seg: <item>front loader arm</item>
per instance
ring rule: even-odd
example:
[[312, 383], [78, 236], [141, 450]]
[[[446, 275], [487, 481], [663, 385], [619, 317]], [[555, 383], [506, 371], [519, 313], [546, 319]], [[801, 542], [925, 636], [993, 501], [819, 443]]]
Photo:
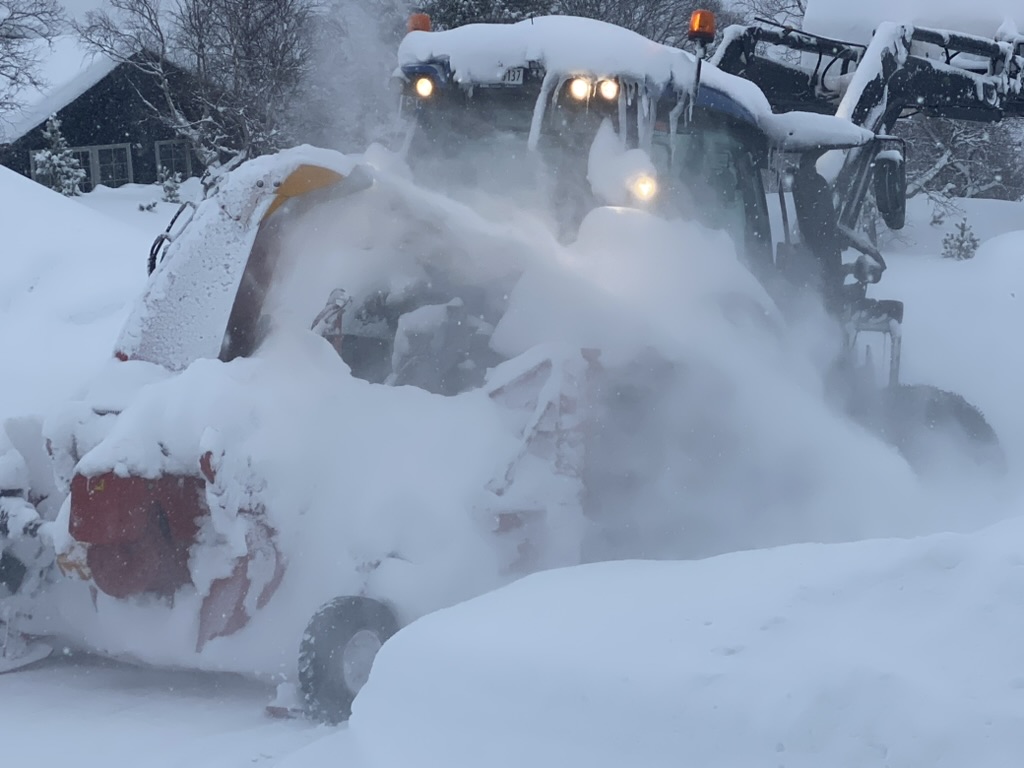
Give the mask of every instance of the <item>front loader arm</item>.
[[[764, 92], [776, 113], [796, 109], [842, 115], [857, 125], [876, 132], [888, 131], [905, 110], [921, 110], [932, 116], [988, 122], [1008, 116], [1024, 116], [1024, 36], [996, 39], [892, 23], [880, 24], [868, 46], [835, 40], [765, 22], [760, 25], [730, 27], [711, 60], [718, 68], [754, 82]], [[795, 55], [774, 57], [765, 53], [765, 45], [785, 49]]]
[[[730, 27], [711, 60], [722, 70], [749, 79], [761, 88], [775, 112], [800, 110], [835, 114], [884, 138], [902, 116], [919, 112], [930, 116], [984, 122], [1024, 116], [1024, 35], [991, 39], [960, 33], [892, 23], [879, 24], [869, 45], [851, 44], [764, 21], [757, 25]], [[876, 143], [830, 153], [818, 167], [832, 187], [841, 232], [855, 233], [870, 184], [875, 156], [883, 146]], [[788, 54], [770, 55], [766, 48], [784, 49]]]

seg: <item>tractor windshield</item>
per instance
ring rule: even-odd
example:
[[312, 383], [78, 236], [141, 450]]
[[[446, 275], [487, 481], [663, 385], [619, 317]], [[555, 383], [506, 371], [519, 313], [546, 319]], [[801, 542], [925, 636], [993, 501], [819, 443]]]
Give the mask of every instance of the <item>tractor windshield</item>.
[[662, 183], [662, 208], [668, 215], [694, 219], [709, 228], [723, 230], [733, 238], [739, 255], [753, 266], [771, 262], [771, 241], [767, 208], [760, 169], [763, 164], [764, 153], [743, 129], [721, 120], [698, 120], [674, 133], [664, 130], [655, 131], [650, 154]]

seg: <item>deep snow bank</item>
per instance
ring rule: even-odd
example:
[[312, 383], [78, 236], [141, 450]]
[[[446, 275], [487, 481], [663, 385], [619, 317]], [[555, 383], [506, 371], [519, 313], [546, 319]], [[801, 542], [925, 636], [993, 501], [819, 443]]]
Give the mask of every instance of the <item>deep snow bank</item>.
[[152, 236], [85, 207], [0, 166], [0, 232], [3, 240], [0, 262], [0, 358], [5, 362], [0, 402], [0, 418], [43, 413], [69, 397], [112, 354], [114, 338], [125, 317], [126, 304], [140, 291], [146, 279], [145, 258]]
[[534, 575], [500, 591], [422, 619], [399, 633], [382, 648], [369, 682], [356, 701], [350, 730], [372, 765], [592, 766], [788, 766], [1015, 766], [1024, 747], [1020, 718], [1024, 681], [1018, 645], [1024, 622], [1017, 605], [1024, 585], [1024, 522], [1017, 520], [971, 536], [944, 535], [913, 541], [867, 541], [851, 545], [799, 546], [729, 555], [692, 563], [617, 562]]
[[981, 243], [999, 236], [1024, 228], [1024, 201], [1013, 201], [970, 198], [956, 198], [950, 201], [953, 207], [947, 212], [936, 210], [934, 203], [923, 193], [908, 200], [906, 225], [901, 231], [884, 233], [882, 248], [887, 257], [891, 253], [936, 256], [942, 253], [944, 237], [956, 232], [958, 224], [966, 220]]

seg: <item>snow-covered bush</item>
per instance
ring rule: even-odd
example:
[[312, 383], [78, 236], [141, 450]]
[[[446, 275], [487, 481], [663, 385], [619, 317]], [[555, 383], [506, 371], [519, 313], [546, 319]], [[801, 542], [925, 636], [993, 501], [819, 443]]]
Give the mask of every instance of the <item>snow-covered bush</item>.
[[181, 202], [180, 195], [180, 187], [182, 180], [180, 172], [171, 173], [166, 167], [160, 167], [158, 175], [158, 181], [162, 188], [162, 198], [163, 202], [172, 203], [177, 204]]
[[943, 240], [943, 257], [958, 260], [966, 260], [974, 257], [980, 244], [979, 240], [965, 218], [956, 226], [956, 230], [947, 234]]
[[35, 153], [33, 157], [36, 179], [45, 185], [66, 196], [81, 195], [81, 184], [86, 180], [86, 174], [61, 133], [61, 121], [53, 114], [47, 121], [42, 135], [47, 143], [47, 148]]

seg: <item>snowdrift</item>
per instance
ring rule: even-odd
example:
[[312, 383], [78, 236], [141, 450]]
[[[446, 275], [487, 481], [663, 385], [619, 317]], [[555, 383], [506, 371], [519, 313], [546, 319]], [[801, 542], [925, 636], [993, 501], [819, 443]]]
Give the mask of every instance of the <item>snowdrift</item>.
[[0, 421], [11, 416], [42, 415], [72, 396], [112, 354], [114, 340], [126, 314], [126, 306], [141, 290], [145, 282], [145, 256], [153, 235], [90, 210], [79, 201], [66, 198], [0, 166], [0, 229], [3, 239], [3, 257], [0, 261], [0, 357], [5, 361], [3, 395], [0, 399]]
[[1024, 523], [1016, 519], [972, 536], [941, 535], [914, 541], [867, 541], [851, 545], [799, 546], [729, 555], [692, 563], [616, 562], [532, 575], [500, 591], [422, 619], [396, 635], [381, 651], [370, 679], [356, 701], [349, 731], [370, 766], [567, 766], [722, 766], [784, 765], [790, 768], [830, 766], [1014, 766], [1024, 747], [1019, 717], [1024, 678], [1020, 671], [1018, 639], [1024, 628], [1017, 597], [1024, 588]]
[[[882, 284], [887, 292], [903, 297], [907, 303], [904, 330], [903, 379], [913, 382], [927, 381], [963, 394], [979, 406], [998, 428], [1013, 467], [1024, 455], [1024, 416], [1013, 393], [1024, 390], [1024, 349], [1020, 344], [999, 342], [1002, 330], [1024, 327], [1024, 231], [1013, 231], [983, 240], [973, 260], [954, 261], [933, 256], [897, 254], [889, 259], [890, 268]], [[998, 201], [963, 201], [975, 230], [982, 235], [1020, 224], [1021, 204]], [[923, 221], [916, 228], [921, 240], [931, 234]]]
[[966, 4], [957, 0], [940, 0], [936, 2], [923, 2], [919, 0], [864, 0], [854, 3], [837, 0], [809, 0], [802, 28], [810, 32], [852, 42], [868, 43], [875, 28], [884, 21], [953, 30], [993, 38], [1006, 22], [1006, 33], [1024, 29], [1024, 10], [1018, 0], [987, 0]]
[[954, 207], [950, 212], [942, 215], [940, 224], [930, 222], [936, 213], [934, 203], [923, 193], [908, 200], [906, 227], [898, 232], [890, 232], [883, 238], [882, 249], [887, 254], [895, 254], [899, 257], [905, 254], [933, 257], [940, 255], [943, 250], [943, 240], [948, 234], [955, 233], [957, 225], [963, 221], [967, 222], [982, 244], [996, 237], [1020, 230], [1024, 225], [1024, 201], [960, 198], [952, 200]]

